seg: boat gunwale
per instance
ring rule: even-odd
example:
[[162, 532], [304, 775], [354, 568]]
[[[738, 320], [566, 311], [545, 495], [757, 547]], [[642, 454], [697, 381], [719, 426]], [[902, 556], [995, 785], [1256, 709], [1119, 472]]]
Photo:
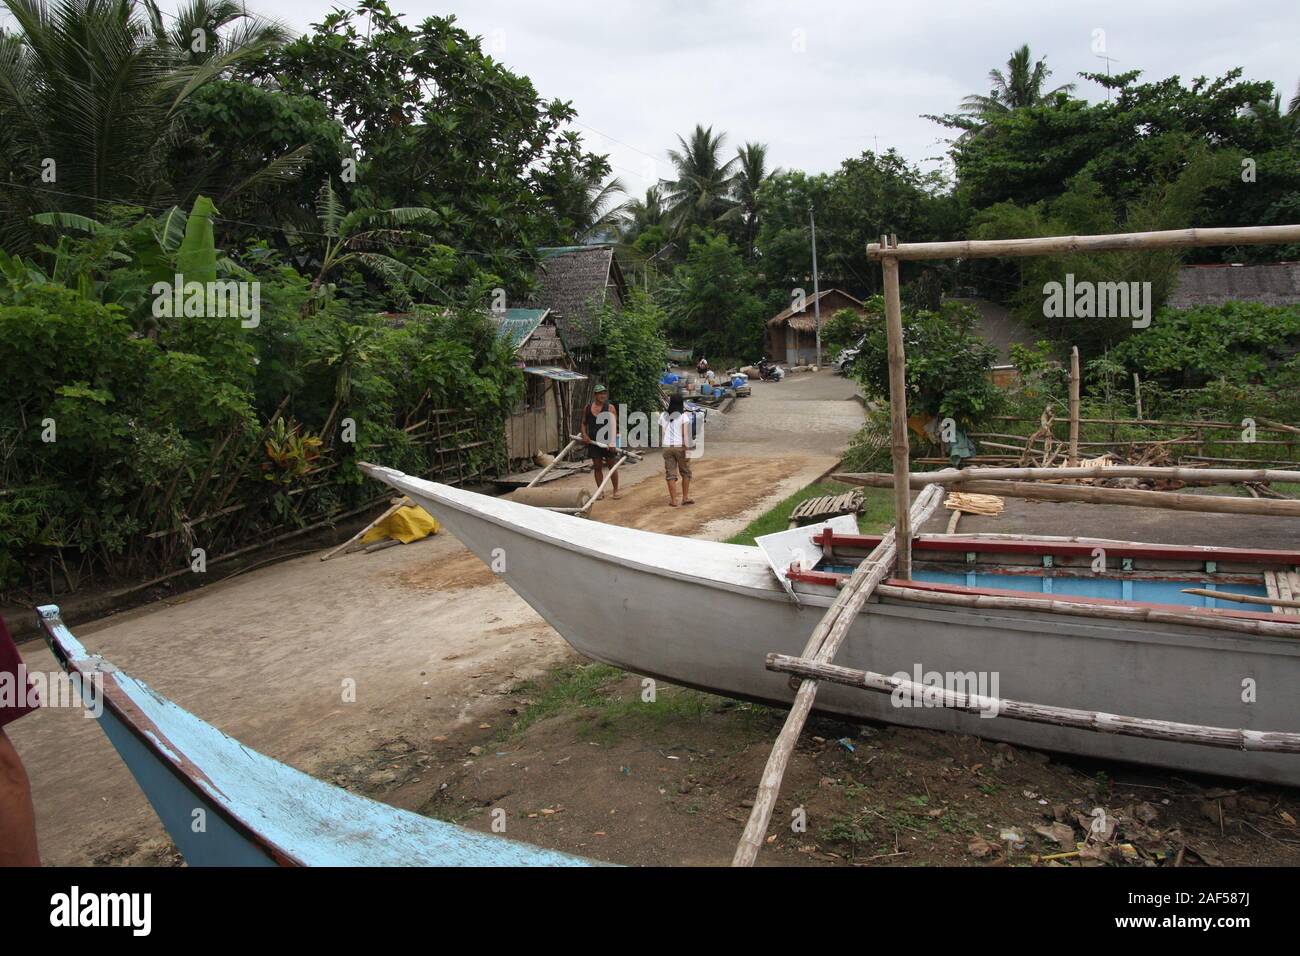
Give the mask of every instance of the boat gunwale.
[[[1300, 637], [1300, 620], [1293, 616], [1228, 608], [1205, 608], [1155, 602], [1137, 601], [1068, 594], [1045, 594], [1021, 590], [978, 587], [892, 578], [884, 582], [892, 586], [916, 590], [993, 597], [1013, 597], [1045, 604], [1058, 603], [1078, 603], [1105, 607], [1146, 608], [1191, 617], [1215, 619], [1226, 617], [1295, 625], [1296, 637]], [[811, 585], [838, 588], [840, 581], [849, 578], [849, 574], [813, 570], [801, 571], [792, 567], [787, 576], [792, 580]], [[1054, 609], [1051, 613], [1069, 613]]]
[[[1300, 566], [1300, 551], [1283, 551], [1211, 546], [1170, 545], [1102, 539], [1059, 540], [1047, 537], [1021, 536], [1005, 538], [947, 535], [919, 535], [913, 539], [913, 550], [925, 551], [1069, 555], [1091, 557], [1094, 549], [1103, 545], [1108, 557], [1142, 557], [1178, 560], [1215, 560], [1254, 564]], [[832, 534], [831, 543], [870, 550], [879, 544], [882, 536]], [[824, 532], [813, 535], [813, 543], [824, 547], [826, 542]]]
[[[415, 498], [432, 498], [438, 505], [564, 550], [631, 569], [683, 582], [730, 591], [734, 593], [789, 603], [789, 596], [771, 576], [771, 569], [757, 546], [732, 544], [714, 540], [672, 535], [598, 522], [602, 527], [714, 548], [736, 549], [737, 557], [742, 555], [764, 574], [764, 584], [746, 584], [711, 576], [700, 570], [688, 572], [639, 561], [608, 550], [594, 548], [527, 524], [518, 523], [458, 501], [448, 496], [434, 497], [433, 493], [404, 486], [384, 477], [385, 481], [402, 492]], [[393, 479], [403, 479], [455, 490], [459, 489], [385, 469]], [[507, 500], [503, 503], [526, 508], [530, 506]], [[493, 501], [504, 501], [491, 496], [481, 496]], [[575, 518], [585, 523], [591, 519]]]
[[[210, 808], [225, 822], [278, 865], [289, 867], [305, 867], [303, 861], [268, 838], [232, 809], [203, 787], [206, 777], [165, 732], [136, 705], [118, 679], [123, 673], [102, 656], [91, 654], [69, 630], [57, 605], [44, 605], [37, 608], [39, 623], [54, 656], [65, 670], [76, 673], [85, 684], [95, 672], [103, 677], [103, 704], [137, 741], [189, 791], [205, 806]], [[74, 657], [68, 639], [81, 649], [82, 654]], [[220, 789], [209, 781], [209, 786], [219, 794]], [[148, 692], [153, 692], [145, 684], [139, 685]], [[145, 796], [152, 806], [152, 800], [146, 791]], [[194, 770], [181, 765], [181, 759]], [[136, 773], [127, 765], [134, 779]]]

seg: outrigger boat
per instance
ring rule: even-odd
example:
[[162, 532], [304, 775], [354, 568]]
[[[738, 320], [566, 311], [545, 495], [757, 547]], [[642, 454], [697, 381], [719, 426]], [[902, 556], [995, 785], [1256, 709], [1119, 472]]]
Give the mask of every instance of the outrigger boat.
[[39, 622], [56, 659], [82, 689], [102, 687], [101, 726], [135, 778], [189, 865], [250, 866], [555, 866], [591, 865], [589, 861], [449, 824], [368, 799], [323, 782], [249, 748], [114, 667], [102, 657], [91, 655], [62, 622], [58, 606], [39, 607]]
[[[914, 577], [881, 584], [853, 623], [834, 663], [850, 668], [913, 678], [918, 671], [961, 680], [996, 674], [996, 696], [1055, 707], [1252, 732], [1300, 731], [1300, 617], [1184, 592], [1190, 589], [1268, 596], [1267, 575], [1292, 575], [1300, 566], [1300, 552], [1140, 544], [1094, 539], [983, 535], [923, 535], [913, 539]], [[857, 534], [852, 516], [762, 538], [756, 547], [677, 537], [580, 519], [416, 478], [388, 468], [363, 464], [364, 471], [417, 501], [500, 576], [581, 654], [634, 672], [725, 695], [788, 706], [794, 696], [790, 675], [767, 669], [767, 654], [799, 655], [845, 579], [880, 539]], [[893, 697], [825, 683], [816, 699], [817, 709], [847, 717], [971, 734], [1038, 749], [1300, 786], [1300, 755], [1089, 731], [1075, 727], [983, 717], [948, 707], [902, 706]]]

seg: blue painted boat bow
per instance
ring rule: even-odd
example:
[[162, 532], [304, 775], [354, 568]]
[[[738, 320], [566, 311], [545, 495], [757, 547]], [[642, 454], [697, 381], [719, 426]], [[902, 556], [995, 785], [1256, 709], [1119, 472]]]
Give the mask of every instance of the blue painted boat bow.
[[40, 625], [56, 658], [70, 675], [80, 675], [86, 686], [102, 680], [103, 708], [99, 722], [146, 795], [189, 865], [430, 866], [585, 866], [593, 861], [474, 831], [380, 803], [323, 782], [250, 749], [85, 649], [64, 624], [57, 605], [38, 607]]

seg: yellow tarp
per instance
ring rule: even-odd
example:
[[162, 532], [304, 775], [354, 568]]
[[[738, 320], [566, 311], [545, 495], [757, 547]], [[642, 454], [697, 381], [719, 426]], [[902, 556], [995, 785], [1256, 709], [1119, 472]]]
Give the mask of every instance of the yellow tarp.
[[391, 538], [407, 544], [438, 532], [439, 528], [438, 522], [420, 507], [402, 507], [367, 532], [361, 540], [364, 544]]

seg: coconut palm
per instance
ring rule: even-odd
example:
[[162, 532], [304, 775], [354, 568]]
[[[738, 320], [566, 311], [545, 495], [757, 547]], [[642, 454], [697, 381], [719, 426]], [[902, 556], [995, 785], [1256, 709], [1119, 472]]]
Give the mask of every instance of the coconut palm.
[[643, 199], [632, 199], [622, 205], [622, 237], [624, 242], [631, 242], [648, 229], [663, 224], [667, 215], [662, 189], [658, 184], [647, 188]]
[[1006, 71], [994, 69], [988, 74], [993, 88], [988, 95], [971, 95], [964, 98], [961, 109], [976, 129], [986, 123], [990, 117], [1026, 107], [1041, 105], [1060, 93], [1071, 93], [1075, 87], [1074, 83], [1064, 84], [1044, 92], [1044, 86], [1051, 73], [1044, 58], [1033, 61], [1029, 46], [1025, 44], [1013, 52], [1006, 64]]
[[180, 135], [180, 108], [194, 91], [231, 70], [234, 65], [275, 45], [275, 35], [262, 32], [247, 36], [238, 31], [220, 40], [204, 61], [195, 63], [171, 43], [160, 43], [151, 25], [152, 10], [139, 0], [1, 0], [17, 22], [17, 30], [0, 37], [0, 168], [9, 180], [38, 184], [29, 189], [0, 189], [0, 242], [18, 248], [29, 247], [33, 238], [28, 229], [32, 215], [55, 210], [95, 216], [101, 203], [114, 202], [166, 207], [176, 200], [167, 168], [168, 147]]
[[762, 185], [771, 177], [780, 173], [781, 169], [767, 170], [767, 145], [752, 141], [739, 148], [737, 156], [738, 168], [734, 181], [734, 196], [739, 205], [743, 218], [743, 231], [744, 247], [752, 259], [754, 253], [754, 242], [758, 232], [760, 208], [759, 192]]
[[290, 30], [280, 22], [249, 13], [242, 5], [231, 0], [194, 0], [181, 6], [169, 22], [154, 0], [145, 0], [144, 5], [155, 39], [163, 46], [170, 47], [181, 60], [196, 65], [241, 49], [280, 46], [293, 38]]
[[679, 149], [667, 151], [677, 177], [666, 183], [667, 193], [665, 197], [674, 229], [679, 232], [692, 225], [710, 225], [731, 220], [739, 214], [739, 208], [732, 198], [738, 156], [722, 164], [720, 156], [726, 134], [697, 124], [689, 140], [678, 137]]

